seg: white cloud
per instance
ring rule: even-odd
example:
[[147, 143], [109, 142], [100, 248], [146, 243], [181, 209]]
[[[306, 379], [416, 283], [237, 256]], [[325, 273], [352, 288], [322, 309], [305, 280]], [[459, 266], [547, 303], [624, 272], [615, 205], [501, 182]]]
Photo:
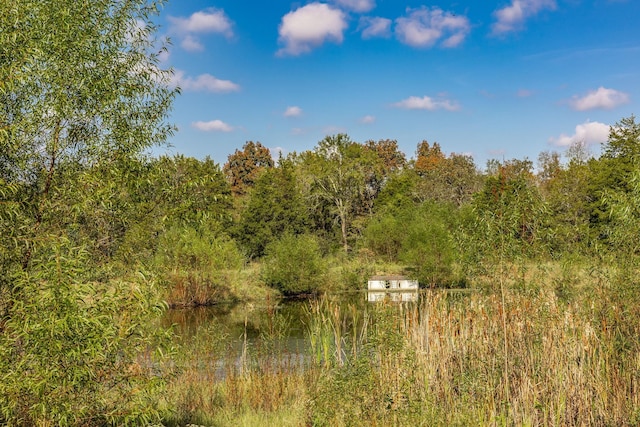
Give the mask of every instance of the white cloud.
[[418, 9], [407, 9], [408, 16], [396, 19], [395, 33], [398, 39], [403, 43], [416, 47], [431, 47], [440, 42], [441, 46], [450, 48], [455, 47], [462, 43], [469, 32], [471, 28], [469, 20], [466, 16], [459, 16], [436, 7], [430, 8], [422, 7]]
[[574, 97], [570, 102], [571, 107], [575, 110], [582, 111], [601, 108], [604, 109], [611, 109], [623, 104], [629, 103], [629, 98], [628, 94], [612, 89], [601, 87], [594, 91], [591, 91], [586, 95], [582, 97]]
[[183, 34], [194, 33], [219, 33], [229, 37], [233, 36], [232, 26], [232, 22], [227, 16], [223, 10], [214, 8], [209, 8], [204, 10], [193, 13], [189, 18], [175, 17], [169, 16], [168, 19], [172, 24], [171, 29], [175, 32]]
[[191, 123], [193, 127], [199, 130], [208, 132], [212, 131], [223, 132], [230, 132], [234, 130], [234, 128], [228, 124], [220, 120], [214, 120], [206, 122], [200, 121]]
[[390, 19], [378, 17], [361, 17], [359, 23], [358, 29], [362, 31], [362, 39], [368, 39], [376, 37], [389, 37], [391, 33], [390, 29], [392, 21]]
[[209, 8], [202, 11], [195, 12], [188, 18], [168, 16], [168, 19], [171, 24], [170, 31], [179, 35], [182, 39], [180, 45], [186, 50], [191, 52], [205, 50], [202, 44], [194, 34], [215, 33], [222, 34], [228, 38], [233, 37], [233, 23], [227, 16], [223, 10], [214, 8]]
[[441, 109], [452, 111], [456, 111], [460, 109], [460, 107], [456, 102], [446, 99], [434, 99], [428, 96], [420, 97], [413, 96], [391, 105], [395, 107], [413, 110], [419, 109], [433, 111]]
[[530, 97], [534, 95], [533, 91], [526, 89], [519, 89], [516, 94], [518, 96], [516, 97], [525, 98]]
[[287, 108], [283, 114], [284, 117], [298, 117], [302, 115], [302, 110], [300, 107], [296, 106], [289, 106], [291, 107], [287, 107]]
[[283, 17], [279, 27], [279, 42], [285, 46], [277, 51], [277, 55], [298, 55], [306, 53], [328, 41], [332, 41], [339, 44], [343, 41], [343, 33], [348, 25], [345, 13], [326, 4], [314, 2], [289, 13]]
[[577, 142], [583, 142], [588, 145], [602, 143], [608, 140], [610, 126], [599, 122], [587, 122], [577, 125], [575, 129], [575, 133], [571, 135], [562, 134], [558, 137], [552, 137], [548, 139], [550, 143], [557, 146], [569, 146]]
[[335, 4], [345, 9], [353, 11], [359, 13], [365, 13], [370, 11], [376, 7], [376, 3], [375, 0], [334, 0]]
[[375, 122], [376, 120], [377, 119], [373, 116], [371, 115], [366, 115], [360, 119], [360, 123], [365, 124], [371, 124]]
[[205, 73], [193, 78], [185, 75], [184, 71], [175, 69], [171, 84], [173, 86], [179, 86], [186, 91], [205, 91], [217, 93], [222, 93], [238, 91], [240, 90], [240, 86], [232, 81], [219, 79], [209, 74]]
[[492, 26], [492, 34], [498, 35], [519, 30], [523, 27], [525, 20], [546, 9], [552, 10], [556, 9], [556, 0], [512, 0], [511, 4], [495, 11], [494, 14], [496, 21]]
[[186, 35], [182, 40], [180, 44], [182, 48], [190, 52], [203, 51], [204, 47], [200, 41], [196, 38], [190, 35]]

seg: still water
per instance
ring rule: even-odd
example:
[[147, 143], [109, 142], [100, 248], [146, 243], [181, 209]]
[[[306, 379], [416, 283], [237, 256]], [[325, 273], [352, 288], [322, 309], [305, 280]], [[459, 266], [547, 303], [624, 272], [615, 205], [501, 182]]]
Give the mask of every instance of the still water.
[[[231, 364], [240, 365], [254, 361], [258, 358], [262, 361], [266, 358], [288, 359], [293, 364], [303, 363], [304, 357], [311, 354], [312, 336], [319, 315], [318, 306], [324, 302], [316, 300], [282, 299], [275, 301], [266, 301], [262, 303], [236, 304], [222, 304], [209, 307], [174, 309], [167, 311], [163, 320], [163, 326], [173, 326], [177, 341], [182, 347], [182, 351], [197, 353], [204, 360], [216, 360], [216, 365]], [[354, 329], [360, 328], [362, 323], [362, 314], [375, 305], [384, 303], [397, 304], [415, 304], [419, 299], [419, 293], [413, 292], [360, 292], [340, 294], [329, 297], [332, 310], [341, 312], [332, 320], [336, 325], [344, 336], [353, 336]]]
[[[214, 327], [225, 342], [242, 344], [246, 341], [256, 343], [262, 340], [287, 339], [293, 344], [302, 344], [308, 340], [309, 323], [313, 315], [310, 305], [318, 302], [312, 299], [279, 299], [281, 300], [241, 304], [222, 304], [206, 307], [171, 309], [166, 313], [163, 326], [173, 325], [175, 333], [184, 339], [197, 336], [200, 330]], [[350, 308], [364, 311], [369, 304], [387, 302], [395, 303], [408, 302], [418, 302], [420, 293], [414, 291], [409, 292], [365, 292], [345, 293], [329, 297], [333, 302], [337, 302], [343, 310]]]
[[177, 343], [182, 346], [181, 352], [189, 352], [188, 359], [203, 364], [203, 370], [213, 371], [218, 378], [227, 374], [230, 369], [243, 369], [272, 359], [289, 364], [294, 368], [302, 367], [314, 353], [313, 342], [320, 323], [330, 323], [344, 342], [343, 352], [355, 341], [367, 320], [367, 312], [381, 304], [403, 307], [414, 307], [422, 300], [428, 299], [429, 292], [365, 292], [347, 293], [325, 297], [321, 300], [308, 300], [284, 299], [259, 303], [235, 304], [221, 304], [216, 306], [168, 310], [163, 321], [163, 326], [173, 326]]

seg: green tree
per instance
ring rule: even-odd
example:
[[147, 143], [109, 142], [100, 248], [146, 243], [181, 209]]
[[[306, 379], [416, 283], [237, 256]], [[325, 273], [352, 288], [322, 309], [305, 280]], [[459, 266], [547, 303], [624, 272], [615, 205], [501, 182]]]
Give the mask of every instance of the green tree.
[[407, 211], [414, 212], [413, 206], [409, 204], [408, 209], [395, 209], [399, 206], [389, 206], [388, 208], [376, 213], [368, 222], [366, 227], [363, 232], [365, 246], [369, 249], [376, 255], [383, 258], [388, 261], [393, 262], [398, 261], [399, 256], [406, 233], [406, 222], [409, 218], [402, 214]]
[[450, 229], [456, 212], [448, 205], [427, 202], [418, 207], [406, 221], [399, 225], [404, 228], [404, 236], [399, 254], [399, 259], [408, 265], [422, 284], [429, 287], [449, 286], [453, 281], [454, 241]]
[[226, 227], [230, 226], [232, 205], [231, 196], [231, 190], [220, 167], [208, 155], [204, 160], [178, 155], [171, 158], [164, 156], [152, 162], [153, 173], [152, 178], [153, 187], [148, 190], [153, 191], [154, 201], [161, 205], [163, 214], [167, 216], [173, 221], [194, 226], [200, 222], [203, 216], [207, 216]]
[[367, 141], [364, 145], [365, 150], [375, 154], [378, 157], [370, 156], [371, 162], [365, 170], [366, 180], [366, 186], [361, 198], [362, 199], [361, 208], [359, 214], [371, 214], [378, 196], [390, 178], [402, 172], [407, 164], [405, 156], [399, 149], [396, 140], [385, 139], [375, 142], [371, 140]]
[[548, 218], [548, 207], [544, 201], [536, 184], [532, 172], [532, 163], [527, 160], [511, 160], [506, 162], [497, 164], [496, 173], [487, 177], [481, 190], [475, 194], [472, 202], [476, 215], [477, 222], [475, 231], [478, 238], [477, 245], [470, 245], [467, 249], [481, 253], [511, 257], [531, 256], [539, 252], [549, 238], [545, 233], [548, 228], [544, 226]]
[[[2, 241], [0, 283], [0, 378], [0, 424], [73, 425], [149, 423], [158, 419], [153, 396], [162, 379], [154, 375], [151, 364], [136, 365], [140, 353], [156, 346], [147, 327], [150, 313], [159, 312], [149, 289], [154, 281], [141, 277], [126, 282], [109, 280], [107, 270], [92, 256], [104, 236], [122, 235], [118, 229], [131, 220], [120, 216], [129, 211], [122, 203], [128, 197], [120, 197], [146, 150], [163, 141], [173, 128], [166, 120], [175, 92], [167, 87], [169, 72], [160, 69], [153, 17], [163, 2], [141, 0], [84, 2], [81, 6], [62, 0], [19, 0], [0, 3], [0, 233]], [[97, 225], [99, 240], [83, 237], [81, 230], [97, 217], [106, 221], [106, 226]], [[86, 214], [99, 205], [103, 210], [95, 217]]]
[[538, 170], [537, 177], [543, 188], [547, 186], [549, 182], [558, 176], [562, 170], [560, 153], [553, 151], [555, 152], [544, 151], [539, 154], [538, 159]]
[[568, 149], [569, 161], [566, 166], [561, 164], [557, 153], [542, 153], [539, 159], [540, 164], [538, 178], [542, 195], [549, 208], [550, 226], [555, 237], [549, 242], [553, 251], [585, 251], [588, 247], [590, 240], [590, 196], [588, 190], [591, 172], [587, 163], [588, 159], [580, 143]]
[[626, 249], [625, 253], [636, 255], [640, 247], [638, 222], [640, 218], [640, 211], [638, 203], [640, 199], [640, 123], [636, 123], [634, 115], [624, 118], [611, 127], [608, 141], [603, 147], [603, 160], [610, 168], [609, 177], [615, 178], [613, 182], [606, 182], [602, 191], [601, 203], [609, 210], [610, 218], [608, 234], [611, 235], [613, 244], [617, 247]]
[[[127, 211], [119, 216], [129, 219], [123, 228], [124, 235], [117, 246], [116, 257], [125, 261], [135, 259], [147, 260], [151, 258], [164, 232], [171, 228], [189, 227], [193, 229], [216, 227], [227, 229], [232, 224], [232, 201], [230, 188], [219, 166], [208, 157], [202, 160], [181, 155], [171, 157], [163, 156], [142, 162], [135, 171], [135, 175], [127, 183]], [[89, 213], [98, 211], [101, 207], [97, 206]], [[88, 225], [96, 222], [87, 220]]]
[[632, 191], [631, 179], [634, 172], [640, 163], [640, 125], [634, 121], [636, 117], [632, 116], [621, 120], [611, 127], [608, 140], [603, 146], [603, 154], [597, 159], [591, 159], [588, 163], [590, 178], [587, 188], [590, 201], [590, 221], [592, 237], [602, 242], [607, 242], [611, 223], [611, 207], [607, 204], [608, 198], [603, 196], [608, 193], [628, 193]]
[[364, 211], [371, 212], [372, 205], [371, 201], [375, 198], [374, 190], [369, 185], [380, 159], [377, 155], [363, 146], [353, 141], [345, 133], [332, 136], [328, 136], [318, 143], [316, 149], [312, 152], [303, 153], [302, 162], [304, 171], [311, 182], [310, 195], [315, 201], [317, 207], [322, 208], [326, 203], [334, 216], [339, 226], [342, 246], [345, 251], [349, 251], [349, 232], [355, 215]]
[[375, 254], [382, 257], [391, 262], [403, 262], [407, 267], [423, 285], [431, 287], [449, 285], [453, 280], [454, 240], [451, 231], [455, 222], [456, 212], [452, 205], [437, 203], [432, 201], [418, 204], [406, 200], [402, 205], [388, 205], [373, 216], [364, 231], [365, 245]]
[[631, 188], [629, 192], [612, 192], [603, 194], [605, 201], [611, 208], [611, 216], [613, 220], [610, 227], [611, 241], [620, 254], [624, 255], [628, 259], [636, 256], [640, 254], [640, 168], [637, 168], [632, 174], [629, 184]]
[[417, 174], [413, 168], [406, 168], [401, 171], [388, 177], [376, 199], [376, 210], [384, 209], [386, 207], [399, 207], [409, 203], [418, 202], [424, 199], [418, 196], [422, 193], [416, 190], [420, 185], [421, 177]]
[[603, 156], [607, 158], [616, 158], [631, 163], [640, 161], [640, 123], [636, 123], [634, 115], [622, 119], [611, 127], [608, 140], [603, 146]]
[[280, 159], [278, 166], [267, 170], [258, 178], [253, 189], [250, 193], [248, 202], [240, 217], [236, 234], [238, 240], [248, 252], [250, 257], [259, 257], [263, 255], [265, 247], [272, 241], [276, 240], [286, 233], [297, 235], [307, 230], [309, 222], [308, 213], [297, 178], [294, 163], [290, 160]]

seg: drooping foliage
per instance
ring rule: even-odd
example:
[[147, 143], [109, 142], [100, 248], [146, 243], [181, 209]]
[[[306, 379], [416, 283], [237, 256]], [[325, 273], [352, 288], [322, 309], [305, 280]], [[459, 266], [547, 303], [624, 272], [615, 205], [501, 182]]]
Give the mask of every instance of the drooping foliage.
[[155, 38], [153, 19], [163, 1], [132, 0], [126, 1], [106, 0], [76, 4], [59, 0], [19, 0], [0, 3], [0, 207], [0, 233], [3, 243], [0, 252], [0, 367], [0, 425], [91, 425], [147, 423], [160, 419], [155, 402], [164, 380], [152, 373], [152, 363], [138, 364], [143, 351], [153, 352], [158, 345], [150, 328], [151, 317], [162, 310], [152, 277], [144, 274], [114, 278], [108, 263], [118, 249], [132, 223], [137, 221], [133, 181], [137, 180], [144, 154], [149, 148], [163, 142], [173, 129], [166, 119], [176, 92], [167, 86], [170, 74], [158, 67], [161, 45]]
[[547, 206], [540, 193], [532, 174], [532, 165], [530, 161], [511, 160], [503, 163], [494, 163], [489, 166], [495, 170], [494, 174], [486, 178], [482, 189], [474, 195], [473, 206], [476, 216], [477, 237], [481, 239], [479, 246], [473, 249], [486, 253], [503, 256], [508, 252], [510, 256], [532, 255], [536, 253], [544, 253], [544, 245], [548, 236], [544, 233], [548, 230], [544, 225], [547, 218]]
[[[590, 220], [591, 205], [592, 197], [588, 191], [591, 173], [586, 157], [579, 153], [575, 156], [570, 154], [568, 165], [562, 165], [557, 155], [552, 153], [547, 156], [541, 153], [538, 179], [540, 183], [540, 190], [549, 208], [549, 219], [553, 228], [553, 239], [549, 242], [554, 253], [571, 252], [584, 254], [588, 252], [592, 239]], [[575, 149], [570, 147], [570, 153]]]

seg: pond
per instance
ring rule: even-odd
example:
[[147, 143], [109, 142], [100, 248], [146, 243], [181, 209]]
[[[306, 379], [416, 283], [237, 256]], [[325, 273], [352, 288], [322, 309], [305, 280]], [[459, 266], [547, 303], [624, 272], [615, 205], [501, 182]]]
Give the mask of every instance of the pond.
[[310, 357], [322, 358], [321, 340], [330, 340], [333, 352], [347, 353], [353, 345], [361, 341], [363, 330], [368, 322], [368, 312], [374, 307], [381, 304], [402, 307], [414, 307], [428, 294], [424, 292], [368, 292], [364, 291], [338, 294], [316, 299], [283, 299], [258, 303], [236, 304], [223, 304], [207, 307], [168, 310], [163, 320], [163, 327], [173, 326], [177, 341], [183, 348], [180, 353], [186, 352], [187, 363], [199, 363], [200, 369], [219, 378], [223, 377], [232, 370], [240, 370], [270, 362], [288, 365], [292, 369], [303, 367]]

